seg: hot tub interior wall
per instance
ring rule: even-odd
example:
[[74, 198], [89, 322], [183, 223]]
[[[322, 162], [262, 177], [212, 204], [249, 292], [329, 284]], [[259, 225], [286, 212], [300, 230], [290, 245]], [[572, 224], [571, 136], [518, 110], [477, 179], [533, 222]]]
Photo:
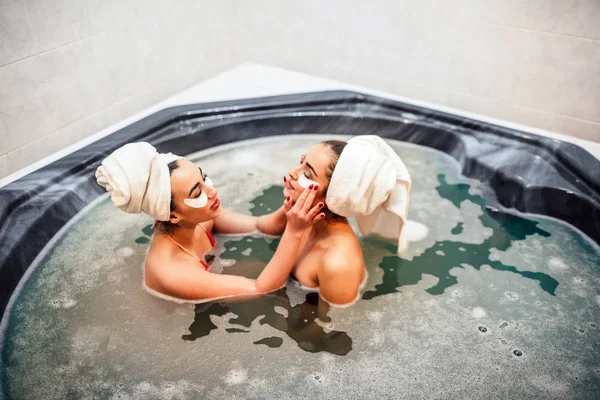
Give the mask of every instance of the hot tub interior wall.
[[0, 173], [1, 178], [217, 73], [249, 60], [327, 77], [420, 100], [427, 101], [596, 141], [600, 140], [600, 4], [597, 0], [565, 0], [560, 2], [507, 0], [482, 1], [476, 0], [425, 1], [393, 0], [374, 2], [317, 1], [289, 2], [186, 1], [173, 3], [153, 0], [78, 2], [3, 1], [0, 7]]

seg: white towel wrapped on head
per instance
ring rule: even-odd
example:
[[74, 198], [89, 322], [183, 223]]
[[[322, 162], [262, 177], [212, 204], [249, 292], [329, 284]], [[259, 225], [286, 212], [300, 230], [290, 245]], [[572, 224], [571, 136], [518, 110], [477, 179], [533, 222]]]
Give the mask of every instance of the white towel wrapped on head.
[[373, 135], [355, 137], [349, 140], [342, 152], [332, 175], [327, 193], [326, 204], [331, 211], [339, 215], [347, 217], [355, 217], [362, 234], [376, 233], [384, 237], [398, 240], [398, 253], [402, 252], [406, 248], [407, 240], [402, 232], [407, 219], [411, 181], [410, 175], [405, 165], [393, 149], [380, 137]]
[[168, 221], [170, 214], [171, 188], [168, 164], [182, 157], [169, 153], [160, 155], [153, 146], [146, 142], [127, 144], [116, 150], [103, 161], [96, 171], [97, 183], [111, 193], [111, 198], [114, 204], [123, 211], [130, 213], [138, 213], [143, 212], [160, 221]]

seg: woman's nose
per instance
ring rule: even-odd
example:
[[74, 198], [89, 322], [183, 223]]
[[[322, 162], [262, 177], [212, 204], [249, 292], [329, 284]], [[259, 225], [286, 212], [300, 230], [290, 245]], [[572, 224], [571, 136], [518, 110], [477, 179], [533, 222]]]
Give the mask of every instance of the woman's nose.
[[298, 176], [298, 172], [300, 167], [296, 167], [289, 171], [289, 175], [293, 180], [297, 180]]
[[207, 186], [206, 188], [207, 194], [209, 198], [213, 198], [217, 196], [218, 194], [218, 190], [213, 186]]

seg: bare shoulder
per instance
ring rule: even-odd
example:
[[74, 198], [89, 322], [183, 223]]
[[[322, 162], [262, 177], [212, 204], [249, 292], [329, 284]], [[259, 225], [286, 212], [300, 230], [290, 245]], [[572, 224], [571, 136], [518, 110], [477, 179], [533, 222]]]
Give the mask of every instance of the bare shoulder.
[[318, 271], [318, 276], [320, 296], [330, 304], [339, 305], [346, 305], [355, 301], [360, 291], [360, 287], [366, 276], [366, 271], [361, 248], [356, 236], [343, 234], [337, 237], [332, 241], [322, 255], [320, 265]]
[[166, 294], [167, 288], [183, 280], [200, 272], [206, 272], [202, 269], [197, 267], [196, 263], [190, 261], [189, 258], [177, 251], [170, 243], [161, 241], [161, 238], [155, 238], [152, 245], [145, 262], [145, 281], [146, 285], [153, 289]]
[[337, 235], [332, 241], [321, 257], [320, 269], [323, 273], [330, 274], [334, 274], [339, 271], [346, 274], [354, 272], [361, 274], [364, 268], [364, 260], [359, 241], [354, 235]]

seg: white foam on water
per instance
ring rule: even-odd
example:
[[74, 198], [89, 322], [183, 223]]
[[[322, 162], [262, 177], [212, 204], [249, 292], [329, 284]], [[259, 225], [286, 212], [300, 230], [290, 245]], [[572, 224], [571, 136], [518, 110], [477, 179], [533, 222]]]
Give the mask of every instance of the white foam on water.
[[558, 271], [568, 269], [568, 267], [563, 260], [554, 257], [550, 257], [548, 261], [548, 264], [549, 268], [553, 271]]
[[412, 220], [407, 220], [405, 225], [403, 231], [406, 236], [407, 241], [410, 243], [418, 242], [424, 240], [428, 235], [429, 229], [426, 225], [416, 221]]
[[383, 315], [381, 312], [373, 311], [367, 313], [367, 317], [370, 321], [374, 322], [378, 322], [382, 320]]
[[61, 293], [60, 296], [50, 301], [50, 306], [54, 308], [59, 308], [68, 309], [76, 306], [78, 302], [77, 300], [71, 298], [65, 293]]
[[127, 258], [133, 255], [135, 252], [133, 248], [129, 246], [125, 246], [120, 248], [119, 247], [116, 251], [116, 254], [121, 257], [123, 258]]
[[282, 315], [287, 318], [289, 315], [289, 314], [288, 310], [283, 307], [279, 306], [275, 306], [274, 309], [274, 311], [281, 315]]
[[471, 314], [474, 318], [479, 319], [486, 317], [487, 315], [486, 311], [482, 308], [480, 307], [476, 307], [472, 309]]
[[323, 332], [328, 333], [334, 330], [335, 326], [334, 325], [331, 321], [328, 322], [320, 320], [320, 318], [315, 318], [315, 323], [321, 327], [325, 331]]
[[247, 381], [248, 377], [248, 373], [246, 370], [242, 369], [235, 369], [228, 372], [224, 379], [227, 384], [230, 385], [238, 385], [243, 383]]

